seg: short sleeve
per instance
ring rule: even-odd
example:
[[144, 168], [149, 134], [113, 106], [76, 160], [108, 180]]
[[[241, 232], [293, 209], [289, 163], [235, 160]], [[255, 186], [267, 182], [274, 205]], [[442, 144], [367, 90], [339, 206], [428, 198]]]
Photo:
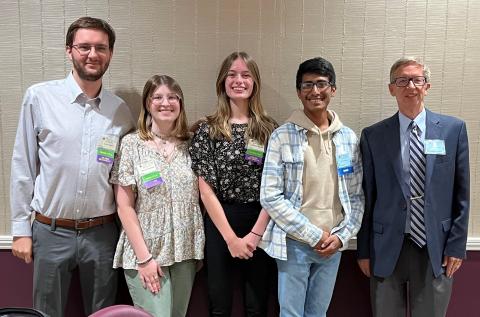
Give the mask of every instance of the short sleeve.
[[190, 155], [192, 160], [192, 169], [198, 177], [202, 177], [217, 193], [217, 183], [218, 181], [216, 173], [215, 156], [215, 152], [213, 146], [213, 142], [210, 137], [209, 132], [209, 125], [204, 121], [195, 132], [189, 148]]
[[112, 169], [110, 179], [110, 183], [119, 185], [123, 186], [136, 185], [135, 177], [134, 172], [134, 164], [133, 160], [134, 156], [135, 143], [136, 134], [128, 134], [122, 139], [119, 150], [115, 158]]

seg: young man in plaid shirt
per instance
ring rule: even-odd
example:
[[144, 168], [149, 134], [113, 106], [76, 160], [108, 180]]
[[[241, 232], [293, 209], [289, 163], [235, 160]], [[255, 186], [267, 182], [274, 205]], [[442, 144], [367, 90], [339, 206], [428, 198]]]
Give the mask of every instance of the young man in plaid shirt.
[[335, 74], [332, 64], [323, 58], [313, 58], [302, 63], [297, 71], [296, 84], [297, 94], [303, 105], [303, 109], [294, 111], [287, 122], [274, 131], [270, 139], [265, 159], [261, 189], [261, 203], [271, 218], [260, 245], [269, 255], [276, 259], [278, 270], [278, 293], [281, 317], [300, 316], [325, 316], [331, 299], [341, 255], [340, 251], [347, 247], [348, 240], [354, 236], [360, 228], [364, 205], [362, 186], [362, 164], [356, 135], [352, 130], [342, 124], [337, 114], [327, 108], [336, 91]]

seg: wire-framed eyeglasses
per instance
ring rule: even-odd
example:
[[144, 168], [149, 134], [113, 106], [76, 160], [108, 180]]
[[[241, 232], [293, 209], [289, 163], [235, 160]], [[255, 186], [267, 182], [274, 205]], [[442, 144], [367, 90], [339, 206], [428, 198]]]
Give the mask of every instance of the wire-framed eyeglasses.
[[80, 55], [84, 56], [90, 54], [90, 53], [93, 47], [95, 51], [98, 54], [105, 55], [109, 52], [109, 48], [107, 45], [99, 44], [96, 45], [92, 44], [77, 44], [75, 45], [71, 45], [71, 47], [76, 49]]

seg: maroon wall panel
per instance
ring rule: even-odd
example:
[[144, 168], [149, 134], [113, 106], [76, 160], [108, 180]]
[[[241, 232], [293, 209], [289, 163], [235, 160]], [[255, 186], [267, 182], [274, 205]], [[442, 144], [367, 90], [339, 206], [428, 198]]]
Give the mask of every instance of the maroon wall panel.
[[[369, 287], [368, 279], [364, 278], [356, 264], [354, 251], [344, 251], [331, 304], [328, 314], [329, 317], [341, 317], [350, 316], [367, 317], [371, 315], [369, 300]], [[454, 289], [448, 312], [448, 317], [480, 317], [480, 252], [470, 251], [461, 269], [455, 276]], [[0, 307], [15, 306], [32, 307], [32, 297], [31, 293], [32, 285], [33, 266], [25, 264], [13, 257], [9, 250], [0, 250]], [[187, 317], [208, 317], [208, 301], [206, 291], [206, 284], [205, 274], [203, 270], [198, 274], [195, 284]], [[72, 282], [66, 316], [71, 317], [84, 317], [82, 305], [78, 274], [75, 273]], [[243, 317], [241, 290], [237, 287], [235, 291], [234, 313], [232, 317]], [[131, 304], [127, 288], [123, 279], [120, 279], [120, 284], [118, 298], [118, 303], [124, 303]], [[278, 316], [278, 307], [275, 302], [276, 288], [272, 280], [270, 307], [269, 317]]]

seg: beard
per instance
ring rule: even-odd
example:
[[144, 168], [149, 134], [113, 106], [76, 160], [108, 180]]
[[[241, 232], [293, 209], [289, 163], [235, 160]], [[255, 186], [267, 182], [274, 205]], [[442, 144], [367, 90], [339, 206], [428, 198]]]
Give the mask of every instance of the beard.
[[84, 64], [82, 64], [77, 60], [73, 58], [72, 60], [73, 66], [77, 73], [80, 79], [88, 81], [96, 81], [102, 78], [104, 74], [108, 68], [109, 64], [109, 61], [106, 61], [104, 64], [100, 65], [100, 68], [94, 72], [88, 72]]

